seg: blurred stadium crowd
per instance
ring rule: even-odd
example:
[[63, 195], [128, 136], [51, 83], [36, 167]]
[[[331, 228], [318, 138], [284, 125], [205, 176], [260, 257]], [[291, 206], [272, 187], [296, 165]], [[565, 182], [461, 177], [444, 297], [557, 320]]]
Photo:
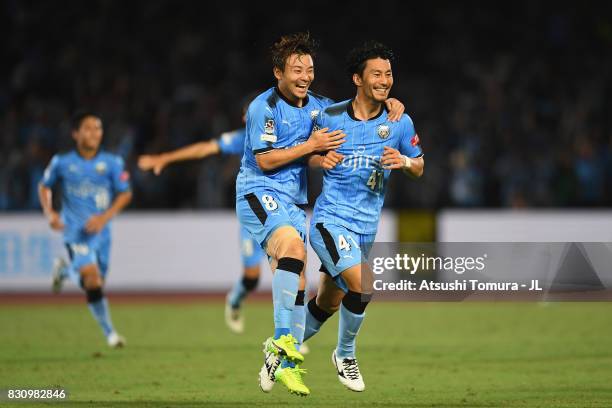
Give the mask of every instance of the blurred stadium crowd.
[[[294, 10], [251, 2], [175, 2], [160, 0], [141, 2], [25, 2], [10, 0], [3, 2], [0, 92], [0, 210], [37, 209], [36, 186], [52, 154], [71, 148], [69, 117], [78, 108], [94, 109], [104, 119], [106, 148], [124, 156], [131, 172], [135, 198], [132, 208], [233, 208], [234, 184], [239, 158], [213, 158], [200, 163], [188, 163], [169, 168], [158, 178], [135, 170], [138, 154], [158, 152], [209, 138], [241, 125], [241, 105], [246, 94], [274, 85], [267, 49], [279, 35], [308, 29], [320, 42], [313, 91], [340, 100], [353, 96], [351, 83], [343, 68], [343, 55], [362, 40], [376, 38], [396, 50], [394, 96], [401, 100], [414, 121], [425, 151], [426, 171], [419, 183], [392, 178], [392, 183], [405, 183], [405, 188], [391, 187], [387, 199], [387, 206], [416, 208], [465, 207], [531, 207], [606, 206], [612, 202], [612, 13], [594, 12], [590, 1], [564, 6], [553, 2], [463, 3], [403, 5], [393, 1], [377, 4], [367, 1], [332, 4], [316, 0]], [[319, 177], [311, 177], [315, 193]]]

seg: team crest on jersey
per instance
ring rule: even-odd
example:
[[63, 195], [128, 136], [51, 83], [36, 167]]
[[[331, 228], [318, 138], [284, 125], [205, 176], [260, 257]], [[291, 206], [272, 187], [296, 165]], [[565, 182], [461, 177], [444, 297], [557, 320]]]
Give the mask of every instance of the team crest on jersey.
[[95, 164], [95, 169], [98, 174], [103, 174], [106, 172], [107, 168], [107, 166], [105, 162], [99, 162]]
[[380, 138], [382, 139], [386, 139], [389, 137], [390, 133], [390, 129], [388, 125], [379, 125], [377, 128], [377, 132]]
[[319, 114], [320, 112], [320, 110], [312, 110], [310, 113], [310, 119], [314, 121]]
[[267, 119], [264, 125], [264, 132], [269, 135], [273, 135], [275, 130], [275, 123], [273, 119]]
[[76, 173], [78, 172], [78, 169], [76, 165], [72, 164], [70, 164], [68, 168], [69, 172]]

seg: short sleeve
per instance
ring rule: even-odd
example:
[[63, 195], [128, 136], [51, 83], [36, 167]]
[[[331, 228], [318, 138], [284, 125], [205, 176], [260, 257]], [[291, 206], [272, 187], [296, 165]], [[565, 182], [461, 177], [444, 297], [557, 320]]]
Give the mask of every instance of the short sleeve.
[[314, 119], [313, 126], [313, 132], [321, 129], [325, 127], [324, 124], [325, 111], [322, 111], [318, 113]]
[[243, 153], [244, 149], [245, 130], [243, 129], [223, 133], [217, 140], [218, 145], [221, 153], [230, 155], [239, 155]]
[[53, 187], [57, 181], [59, 177], [60, 162], [61, 162], [59, 155], [54, 155], [52, 159], [43, 173], [43, 177], [41, 181], [41, 184], [49, 188]]
[[120, 157], [115, 157], [113, 161], [113, 167], [112, 178], [113, 189], [115, 193], [119, 193], [131, 190], [129, 181], [130, 177], [129, 173], [125, 170], [124, 165], [124, 160]]
[[407, 115], [402, 118], [402, 126], [400, 126], [402, 133], [400, 136], [399, 150], [401, 154], [411, 158], [422, 156], [423, 154], [422, 150], [420, 146], [420, 142], [419, 137], [415, 130], [414, 125], [411, 119]]
[[247, 116], [247, 133], [250, 140], [251, 146], [254, 154], [264, 153], [273, 149], [277, 140], [275, 115], [274, 112], [266, 102], [259, 100], [255, 100], [250, 104]]

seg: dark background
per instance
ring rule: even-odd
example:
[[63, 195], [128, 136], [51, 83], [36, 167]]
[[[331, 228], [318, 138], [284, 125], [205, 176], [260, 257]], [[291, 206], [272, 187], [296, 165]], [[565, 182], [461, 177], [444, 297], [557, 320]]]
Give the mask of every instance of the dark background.
[[[392, 47], [398, 57], [393, 64], [395, 83], [392, 95], [401, 100], [414, 121], [425, 151], [426, 173], [418, 183], [394, 175], [386, 206], [408, 208], [475, 207], [586, 207], [612, 205], [612, 14], [607, 4], [585, 1], [566, 4], [521, 1], [501, 4], [490, 2], [420, 3], [356, 1], [345, 3], [315, 1], [299, 3], [262, 2], [92, 1], [80, 2], [34, 2], [14, 0], [1, 2], [0, 127], [0, 210], [37, 209], [36, 186], [52, 154], [72, 148], [68, 121], [72, 112], [82, 107], [98, 111], [105, 123], [105, 148], [124, 156], [131, 172], [135, 198], [131, 208], [234, 208], [234, 180], [240, 158], [219, 157], [172, 166], [158, 178], [135, 169], [137, 155], [172, 149], [239, 127], [242, 101], [246, 94], [274, 85], [268, 48], [282, 34], [307, 30], [320, 41], [313, 91], [340, 100], [353, 96], [354, 90], [344, 70], [344, 54], [365, 39], [377, 39]], [[313, 175], [311, 193], [317, 194], [320, 175]]]

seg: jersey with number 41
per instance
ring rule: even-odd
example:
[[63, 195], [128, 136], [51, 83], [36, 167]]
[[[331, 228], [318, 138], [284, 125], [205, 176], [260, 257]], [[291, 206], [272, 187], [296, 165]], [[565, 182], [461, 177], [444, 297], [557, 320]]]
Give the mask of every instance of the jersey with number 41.
[[331, 100], [309, 91], [301, 107], [297, 107], [284, 98], [281, 92], [276, 88], [271, 88], [255, 98], [248, 107], [247, 116], [245, 149], [236, 183], [236, 191], [239, 197], [260, 190], [270, 189], [288, 202], [299, 204], [307, 204], [306, 185], [306, 164], [303, 158], [273, 170], [264, 172], [257, 163], [256, 155], [265, 154], [274, 149], [284, 149], [293, 147], [305, 142], [309, 137], [313, 129], [313, 124], [320, 111], [331, 104]]
[[[109, 208], [116, 194], [130, 190], [129, 175], [124, 169], [124, 163], [122, 158], [116, 155], [101, 151], [94, 157], [88, 160], [84, 158], [75, 150], [68, 153], [55, 155], [45, 171], [41, 183], [46, 187], [51, 188], [58, 183], [61, 187], [62, 200], [62, 219], [65, 226], [64, 231], [64, 242], [73, 242], [80, 241], [86, 238], [87, 234], [84, 229], [87, 220], [93, 215], [100, 214]], [[110, 225], [109, 222], [101, 233], [109, 233]]]
[[375, 234], [376, 232], [391, 170], [382, 169], [381, 160], [385, 145], [397, 149], [403, 155], [414, 158], [422, 155], [419, 140], [410, 117], [404, 113], [399, 122], [389, 122], [387, 115], [387, 111], [382, 107], [379, 115], [367, 121], [356, 120], [352, 107], [352, 99], [329, 106], [316, 119], [316, 127], [321, 128], [329, 127], [330, 131], [341, 129], [346, 135], [346, 141], [336, 151], [344, 156], [344, 160], [332, 169], [324, 172], [322, 194], [316, 199], [312, 224], [321, 223], [338, 224], [359, 234]]

